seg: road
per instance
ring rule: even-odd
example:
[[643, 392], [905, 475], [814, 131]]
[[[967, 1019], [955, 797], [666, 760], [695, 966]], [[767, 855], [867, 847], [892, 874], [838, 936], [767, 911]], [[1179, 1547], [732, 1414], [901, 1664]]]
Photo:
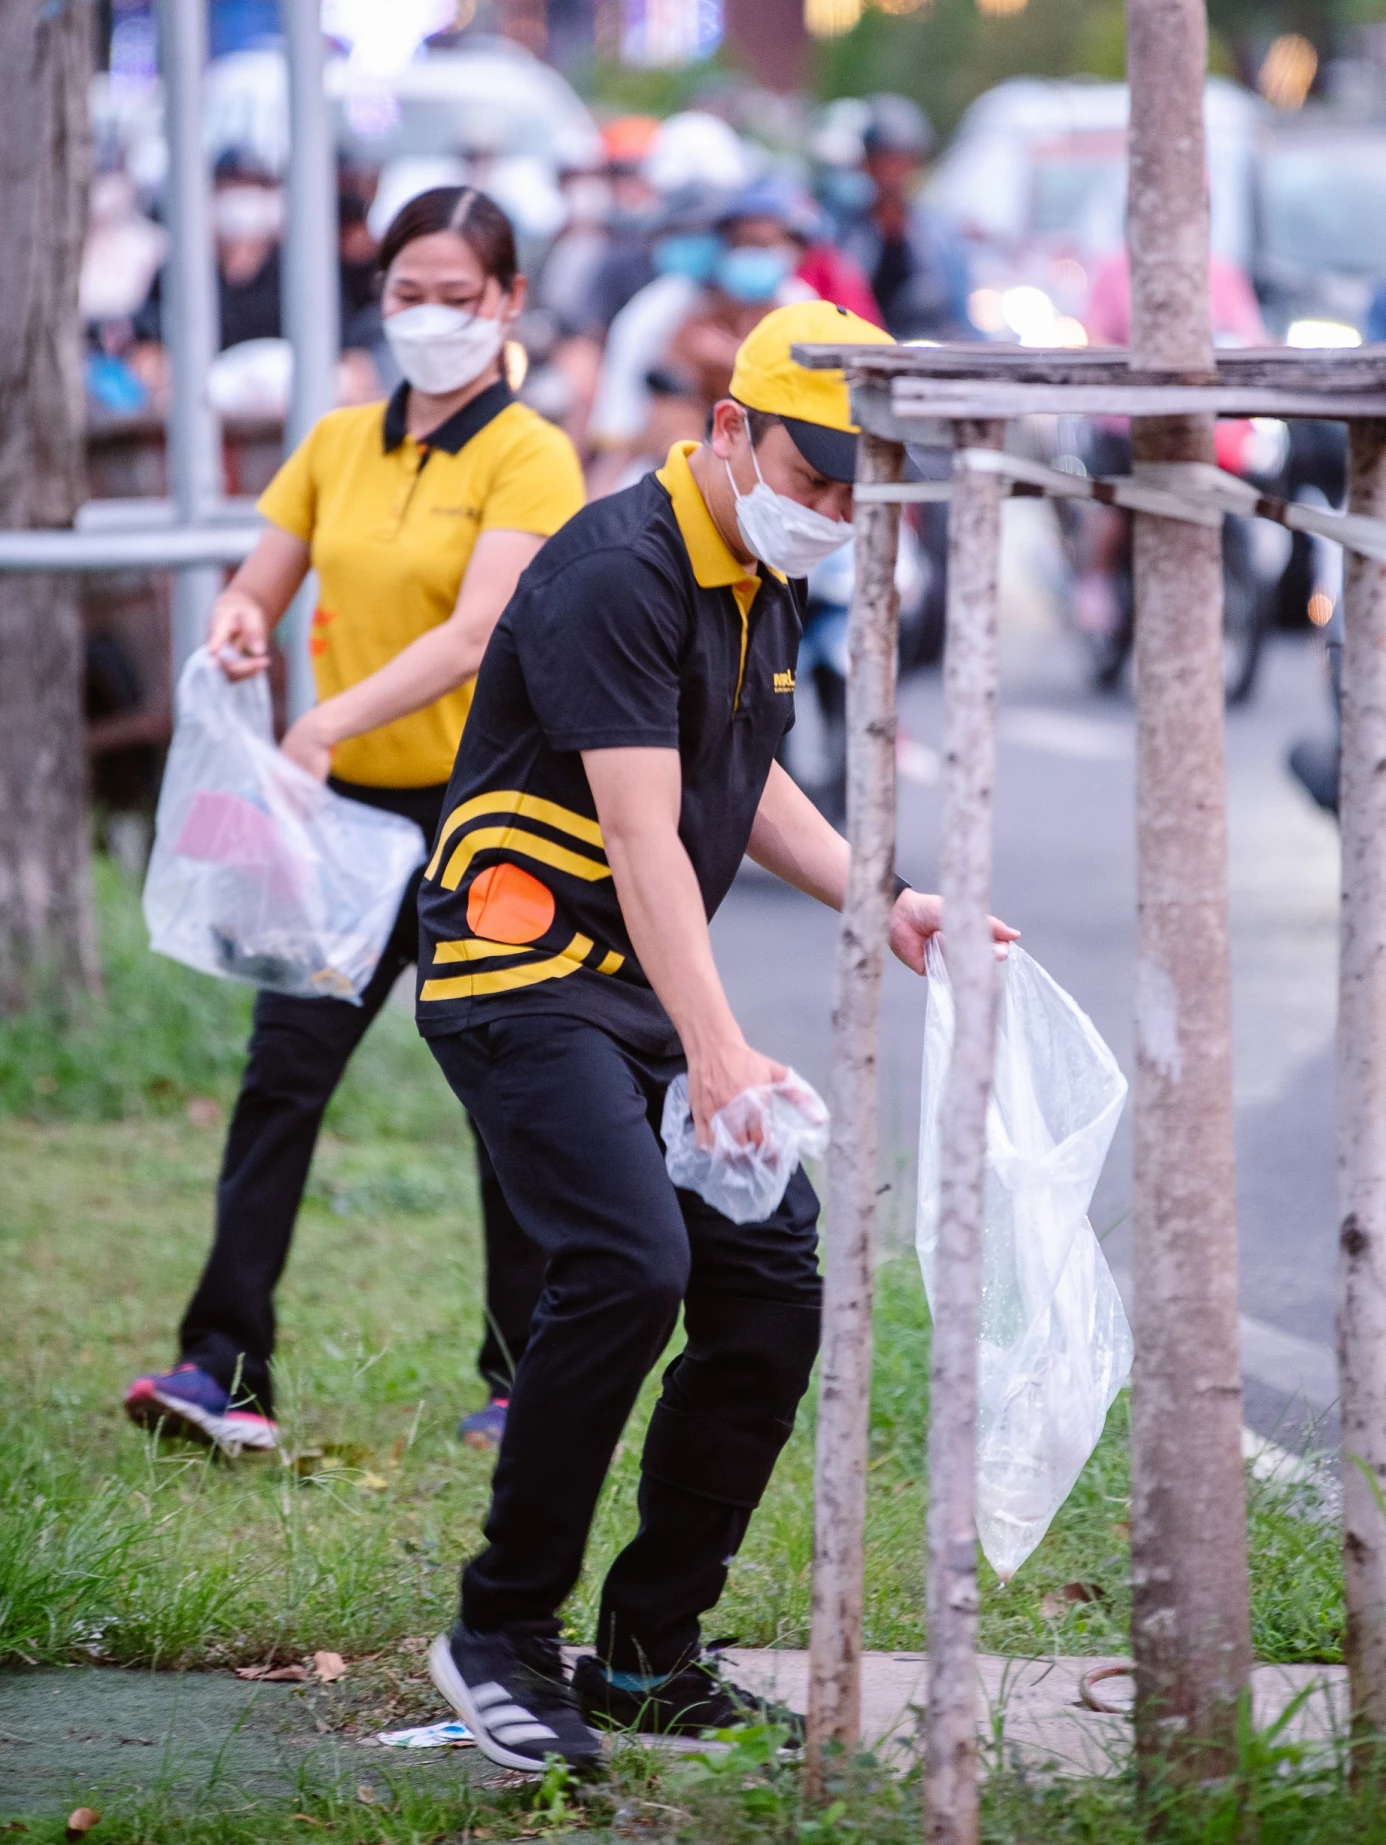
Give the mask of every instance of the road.
[[[1240, 1278], [1246, 1421], [1260, 1433], [1295, 1448], [1312, 1429], [1323, 1443], [1336, 1442], [1332, 1348], [1336, 1209], [1332, 1111], [1338, 860], [1337, 827], [1311, 804], [1283, 768], [1290, 740], [1328, 727], [1320, 648], [1315, 637], [1281, 637], [1271, 644], [1253, 701], [1228, 716], [1227, 741]], [[1025, 946], [1084, 1007], [1130, 1074], [1134, 977], [1133, 714], [1129, 698], [1088, 693], [1075, 647], [1055, 620], [1042, 528], [1014, 519], [1036, 509], [1010, 506], [1005, 568], [994, 892], [996, 911], [1023, 931]], [[752, 1044], [791, 1063], [826, 1093], [836, 917], [748, 866], [714, 923], [714, 943], [729, 995]], [[882, 1246], [908, 1245], [912, 1230], [923, 996], [921, 984], [892, 962], [885, 983], [881, 1069], [882, 1141], [891, 1189], [882, 1199]], [[941, 808], [936, 759], [943, 729], [939, 674], [915, 675], [901, 687], [902, 771], [899, 800], [899, 866], [912, 883], [936, 889]], [[1131, 1149], [1129, 1104], [1093, 1204], [1092, 1216], [1120, 1282], [1130, 1274]]]

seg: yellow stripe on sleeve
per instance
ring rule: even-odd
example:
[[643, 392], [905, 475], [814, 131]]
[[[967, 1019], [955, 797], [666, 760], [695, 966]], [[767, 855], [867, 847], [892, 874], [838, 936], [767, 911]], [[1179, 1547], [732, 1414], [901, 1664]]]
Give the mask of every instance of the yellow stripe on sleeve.
[[493, 813], [511, 813], [547, 824], [601, 850], [604, 844], [600, 824], [553, 801], [519, 791], [499, 790], [474, 796], [454, 809], [443, 824], [434, 853], [424, 875], [430, 879], [436, 876], [446, 844], [455, 832], [477, 816]]
[[476, 853], [491, 849], [504, 850], [548, 865], [586, 881], [596, 882], [611, 876], [609, 867], [583, 855], [574, 852], [543, 837], [513, 826], [477, 829], [466, 834], [450, 858], [440, 880], [441, 888], [456, 890]]

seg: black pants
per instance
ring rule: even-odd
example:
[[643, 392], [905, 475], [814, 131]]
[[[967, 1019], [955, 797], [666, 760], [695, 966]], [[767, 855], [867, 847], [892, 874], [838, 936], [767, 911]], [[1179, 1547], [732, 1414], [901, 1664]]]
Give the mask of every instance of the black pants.
[[820, 1292], [816, 1255], [817, 1199], [800, 1168], [776, 1213], [764, 1223], [738, 1226], [670, 1183], [657, 1130], [665, 1089], [683, 1061], [640, 1057], [595, 1026], [560, 1016], [519, 1016], [429, 1041], [444, 1072], [485, 1139], [515, 1217], [548, 1257], [547, 1278], [515, 1384], [485, 1532], [487, 1547], [463, 1571], [462, 1620], [479, 1632], [518, 1628], [556, 1634], [558, 1610], [577, 1580], [595, 1505], [615, 1446], [643, 1383], [684, 1309], [687, 1346], [667, 1368], [643, 1451], [638, 1533], [608, 1574], [599, 1617], [598, 1650], [616, 1671], [672, 1672], [697, 1650], [700, 1615], [712, 1607], [791, 1428], [817, 1352]]
[[[332, 999], [305, 999], [264, 991], [258, 994], [245, 1074], [228, 1135], [217, 1193], [215, 1238], [206, 1266], [180, 1326], [181, 1356], [273, 1413], [271, 1362], [275, 1339], [273, 1293], [284, 1266], [324, 1111], [356, 1047], [381, 1009], [400, 973], [418, 959], [417, 894], [422, 867], [406, 889], [390, 940], [358, 1006]], [[544, 1255], [520, 1228], [508, 1207], [480, 1136], [476, 1148], [484, 1223], [487, 1285], [486, 1330], [478, 1367], [492, 1392], [507, 1396], [543, 1281]], [[379, 790], [334, 783], [339, 792], [413, 818], [432, 841], [444, 789]]]

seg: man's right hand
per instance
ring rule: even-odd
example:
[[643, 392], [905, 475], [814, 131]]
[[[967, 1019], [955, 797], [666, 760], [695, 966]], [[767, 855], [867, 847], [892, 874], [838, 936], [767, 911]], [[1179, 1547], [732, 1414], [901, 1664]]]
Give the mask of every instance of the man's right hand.
[[240, 681], [265, 671], [269, 665], [266, 615], [259, 603], [245, 591], [231, 586], [220, 594], [213, 604], [207, 644], [208, 649], [231, 681]]
[[697, 1143], [706, 1149], [713, 1145], [712, 1122], [714, 1115], [736, 1096], [748, 1089], [765, 1086], [784, 1079], [788, 1073], [787, 1067], [751, 1049], [743, 1040], [717, 1043], [700, 1052], [688, 1052], [688, 1090]]

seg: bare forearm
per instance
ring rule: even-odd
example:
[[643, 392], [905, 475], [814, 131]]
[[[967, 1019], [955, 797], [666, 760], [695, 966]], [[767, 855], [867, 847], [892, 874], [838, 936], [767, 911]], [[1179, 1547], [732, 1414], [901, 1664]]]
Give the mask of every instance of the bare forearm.
[[829, 823], [777, 762], [772, 769], [755, 818], [748, 847], [749, 856], [766, 870], [833, 909], [840, 910], [845, 899], [850, 853], [847, 842]]
[[676, 832], [659, 827], [606, 834], [605, 843], [626, 928], [640, 965], [673, 1022], [688, 1055], [693, 1058], [713, 1043], [742, 1042], [742, 1035], [729, 1006], [715, 966], [701, 893], [691, 862]]
[[447, 623], [420, 636], [378, 671], [316, 709], [324, 742], [334, 745], [422, 709], [469, 679], [478, 670], [484, 647]]
[[250, 597], [264, 612], [267, 628], [272, 630], [284, 615], [307, 574], [310, 563], [309, 546], [301, 540], [270, 525], [262, 533], [250, 555], [233, 574], [224, 593], [237, 592]]

